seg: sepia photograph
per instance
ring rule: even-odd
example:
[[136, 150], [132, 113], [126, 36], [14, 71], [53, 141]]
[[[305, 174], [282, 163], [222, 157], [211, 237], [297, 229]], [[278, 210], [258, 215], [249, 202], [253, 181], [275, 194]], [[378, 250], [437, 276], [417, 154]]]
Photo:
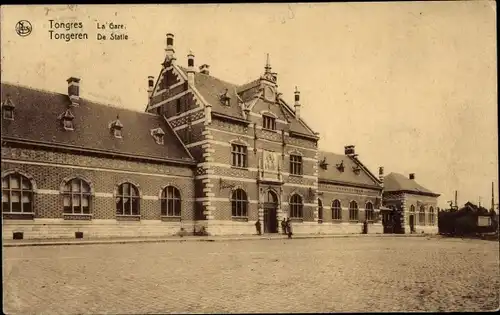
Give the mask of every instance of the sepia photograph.
[[50, 5], [1, 5], [0, 15], [2, 232], [2, 274], [3, 312], [7, 314], [155, 314], [418, 312], [491, 312], [500, 310], [498, 121], [496, 1], [438, 1], [291, 3]]

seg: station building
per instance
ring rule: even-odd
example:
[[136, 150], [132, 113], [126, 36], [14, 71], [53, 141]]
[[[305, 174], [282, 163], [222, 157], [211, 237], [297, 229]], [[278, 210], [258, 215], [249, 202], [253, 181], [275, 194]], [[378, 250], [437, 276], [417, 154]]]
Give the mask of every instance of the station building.
[[[368, 222], [368, 233], [383, 233], [381, 209], [390, 210], [389, 206], [400, 196], [384, 192], [383, 167], [377, 177], [364, 166], [352, 145], [345, 146], [342, 155], [318, 150], [319, 135], [305, 121], [301, 114], [302, 101], [297, 87], [290, 104], [277, 89], [278, 75], [272, 70], [269, 58], [262, 72], [252, 81], [242, 85], [228, 83], [210, 75], [209, 65], [204, 64], [195, 69], [195, 55], [189, 54], [184, 65], [175, 56], [173, 34], [167, 34], [165, 58], [157, 78], [149, 77], [147, 103], [143, 112], [135, 111], [87, 100], [80, 92], [80, 84], [85, 81], [72, 77], [67, 80], [68, 94], [62, 94], [2, 82], [2, 193], [3, 239], [11, 239], [15, 233], [26, 239], [89, 237], [155, 237], [205, 232], [211, 235], [255, 234], [255, 222], [260, 219], [264, 233], [281, 233], [280, 220], [291, 218], [294, 233], [361, 233], [363, 222]], [[409, 192], [403, 189], [403, 205], [408, 204]], [[437, 194], [425, 196], [437, 199]]]

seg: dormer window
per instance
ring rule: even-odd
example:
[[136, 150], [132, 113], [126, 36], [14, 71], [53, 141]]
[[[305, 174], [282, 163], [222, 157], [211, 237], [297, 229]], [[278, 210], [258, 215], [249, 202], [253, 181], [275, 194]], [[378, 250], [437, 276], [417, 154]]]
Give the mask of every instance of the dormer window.
[[122, 138], [122, 134], [123, 124], [120, 122], [119, 117], [118, 115], [117, 118], [117, 119], [111, 122], [109, 126], [111, 132], [114, 136], [116, 138]]
[[9, 120], [14, 120], [14, 110], [15, 106], [9, 96], [8, 95], [6, 100], [2, 102], [1, 106], [3, 118]]
[[157, 144], [164, 144], [164, 137], [165, 133], [164, 132], [161, 128], [151, 129], [151, 135], [152, 135], [154, 139]]
[[357, 175], [359, 175], [361, 170], [359, 166], [357, 165], [352, 167], [353, 172]]
[[337, 171], [344, 172], [344, 164], [342, 159], [341, 163], [337, 164], [336, 163], [336, 168], [339, 170]]
[[180, 98], [176, 100], [176, 115], [180, 114], [182, 111], [181, 100]]
[[272, 130], [276, 130], [276, 120], [275, 118], [270, 116], [264, 115], [263, 118], [263, 128], [265, 129]]
[[61, 121], [62, 125], [64, 129], [70, 131], [74, 130], [73, 120], [75, 118], [70, 109], [68, 109], [58, 117]]
[[225, 89], [225, 92], [222, 93], [219, 98], [221, 103], [226, 106], [230, 106], [230, 102], [231, 98], [228, 95], [228, 89]]
[[320, 162], [320, 166], [323, 170], [327, 170], [329, 164], [326, 161], [326, 157]]

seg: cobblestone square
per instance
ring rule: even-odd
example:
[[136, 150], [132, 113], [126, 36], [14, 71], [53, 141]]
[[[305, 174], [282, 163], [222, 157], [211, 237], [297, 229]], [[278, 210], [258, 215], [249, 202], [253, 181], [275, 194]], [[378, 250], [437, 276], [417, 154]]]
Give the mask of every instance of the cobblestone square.
[[4, 312], [8, 314], [91, 314], [197, 313], [316, 312], [425, 311], [480, 311], [497, 309], [499, 305], [499, 243], [491, 241], [430, 238], [353, 238], [236, 241], [226, 242], [185, 242], [3, 248], [3, 298]]

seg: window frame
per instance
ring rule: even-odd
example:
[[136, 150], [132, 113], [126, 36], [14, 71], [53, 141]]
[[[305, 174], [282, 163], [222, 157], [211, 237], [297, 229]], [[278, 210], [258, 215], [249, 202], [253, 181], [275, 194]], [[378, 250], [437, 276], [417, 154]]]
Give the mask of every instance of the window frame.
[[418, 214], [418, 224], [422, 226], [424, 226], [426, 225], [425, 214], [425, 206], [423, 205], [421, 205]]
[[435, 224], [435, 214], [434, 207], [432, 206], [430, 206], [429, 211], [429, 225], [434, 226]]
[[[92, 215], [92, 196], [91, 187], [89, 183], [85, 180], [79, 177], [75, 177], [65, 181], [62, 192], [63, 200], [63, 215]], [[75, 195], [78, 199], [80, 212], [75, 212], [75, 207], [73, 204]], [[69, 198], [70, 209], [72, 211], [67, 213], [65, 203], [66, 198]], [[78, 181], [79, 190], [75, 191], [73, 189], [72, 181]], [[84, 212], [83, 205], [83, 201], [85, 198], [87, 202], [88, 212]], [[88, 188], [86, 192], [83, 191], [84, 185]], [[69, 186], [69, 190], [65, 189]]]
[[290, 210], [289, 212], [291, 220], [292, 219], [303, 219], [303, 199], [299, 194], [295, 193], [290, 198], [289, 206]]
[[376, 220], [375, 219], [374, 207], [373, 203], [369, 201], [365, 205], [365, 218], [368, 222], [372, 222]]
[[180, 218], [182, 213], [182, 200], [181, 196], [180, 191], [176, 186], [168, 185], [162, 189], [160, 197], [160, 212], [162, 217]]
[[[18, 172], [13, 172], [8, 174], [7, 174], [2, 177], [2, 214], [34, 214], [34, 186], [32, 181], [26, 176]], [[20, 211], [12, 211], [14, 207], [12, 206], [14, 202], [12, 201], [13, 197], [13, 193], [19, 193], [19, 207]], [[17, 176], [19, 183], [19, 188], [11, 188], [11, 177]], [[29, 211], [25, 211], [25, 206], [23, 201], [23, 197], [27, 194], [29, 202], [27, 207]], [[8, 200], [8, 207], [4, 207], [4, 203], [3, 199], [5, 195]], [[28, 184], [26, 189], [23, 186], [23, 181]], [[4, 186], [4, 180], [7, 184], [7, 186]], [[4, 211], [7, 209], [8, 211]]]
[[289, 161], [290, 159], [290, 175], [300, 176], [303, 175], [303, 165], [302, 156], [298, 154], [290, 154]]
[[[14, 120], [14, 109], [12, 108], [2, 107], [2, 115], [3, 119], [10, 120]], [[7, 114], [8, 112], [8, 116]]]
[[248, 196], [246, 192], [246, 191], [241, 188], [237, 188], [232, 191], [230, 200], [231, 202], [231, 212], [232, 218], [248, 218]]
[[271, 131], [275, 131], [276, 129], [276, 118], [272, 116], [264, 114], [262, 115], [263, 119], [263, 129]]
[[[337, 221], [341, 221], [342, 219], [342, 210], [341, 201], [337, 199], [336, 199], [332, 201], [331, 211], [332, 209], [332, 220]], [[336, 202], [338, 203], [338, 207], [336, 206]], [[335, 215], [338, 214], [338, 216]]]
[[359, 209], [358, 205], [356, 201], [352, 200], [349, 204], [349, 221], [355, 222], [359, 222]]
[[248, 166], [248, 149], [246, 145], [235, 143], [231, 143], [231, 165], [232, 167], [243, 168], [247, 168]]
[[[116, 216], [133, 217], [140, 216], [140, 210], [141, 199], [139, 190], [137, 186], [130, 182], [124, 182], [117, 186], [117, 192], [115, 196], [115, 204]], [[123, 186], [128, 184], [129, 189], [128, 194], [123, 194]], [[128, 200], [130, 205], [129, 214], [125, 213], [126, 204], [126, 200]], [[133, 211], [134, 204], [137, 206], [137, 210]], [[119, 213], [119, 207], [120, 202], [121, 204], [121, 213]], [[134, 194], [131, 193], [134, 192]]]
[[178, 115], [182, 113], [183, 111], [182, 109], [181, 98], [177, 98], [179, 99], [176, 99], [175, 111], [175, 115]]

